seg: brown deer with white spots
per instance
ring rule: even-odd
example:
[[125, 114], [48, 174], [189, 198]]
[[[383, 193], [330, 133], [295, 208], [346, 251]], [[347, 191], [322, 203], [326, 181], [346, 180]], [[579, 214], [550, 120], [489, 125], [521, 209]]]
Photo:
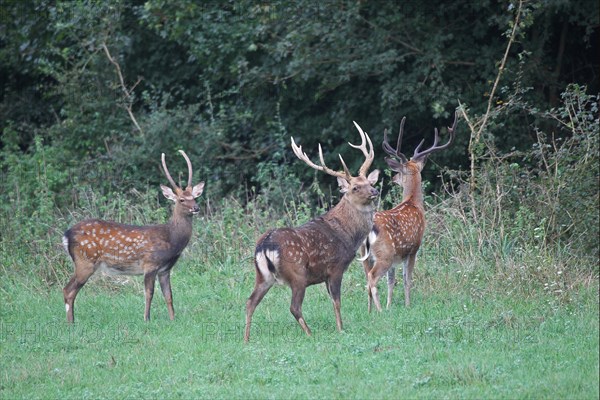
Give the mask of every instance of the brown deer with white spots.
[[175, 203], [172, 216], [168, 223], [161, 225], [135, 226], [94, 219], [81, 221], [65, 232], [62, 243], [75, 264], [74, 275], [63, 290], [67, 319], [70, 323], [74, 322], [74, 302], [78, 292], [92, 275], [99, 269], [112, 273], [130, 275], [144, 275], [145, 295], [145, 306], [144, 319], [150, 320], [150, 308], [154, 291], [155, 281], [157, 276], [166, 302], [170, 319], [174, 319], [170, 278], [171, 270], [190, 240], [192, 233], [192, 217], [200, 211], [195, 199], [203, 193], [204, 181], [192, 187], [192, 166], [187, 154], [180, 150], [187, 163], [188, 169], [188, 182], [185, 190], [179, 187], [170, 175], [165, 162], [165, 153], [162, 154], [162, 165], [166, 176], [173, 189], [161, 184], [162, 194]]
[[425, 140], [419, 144], [410, 160], [400, 151], [400, 147], [406, 118], [402, 118], [396, 150], [390, 146], [387, 139], [387, 129], [384, 133], [383, 149], [390, 156], [385, 159], [389, 167], [396, 173], [391, 180], [403, 188], [403, 198], [401, 203], [392, 209], [375, 213], [373, 227], [365, 242], [361, 247], [361, 258], [367, 279], [368, 303], [368, 312], [373, 301], [378, 311], [382, 311], [378, 295], [377, 284], [382, 275], [387, 273], [388, 294], [387, 299], [387, 309], [391, 306], [393, 292], [396, 281], [395, 274], [395, 266], [403, 262], [403, 278], [405, 297], [405, 306], [410, 306], [410, 291], [412, 283], [412, 276], [417, 253], [421, 244], [425, 228], [425, 220], [421, 182], [421, 172], [430, 154], [448, 148], [454, 140], [458, 114], [456, 112], [452, 128], [448, 128], [449, 138], [446, 144], [438, 146], [438, 131], [436, 127], [433, 146], [426, 150], [419, 151]]
[[311, 332], [304, 319], [302, 312], [302, 304], [307, 286], [324, 282], [332, 300], [336, 319], [337, 329], [342, 331], [342, 321], [340, 311], [341, 286], [343, 274], [355, 256], [358, 249], [370, 231], [373, 223], [374, 201], [379, 193], [373, 186], [379, 177], [377, 169], [366, 176], [375, 156], [369, 136], [354, 122], [362, 138], [361, 145], [349, 145], [361, 150], [365, 157], [357, 177], [352, 176], [340, 155], [344, 173], [329, 169], [325, 164], [321, 146], [319, 145], [320, 165], [314, 164], [292, 138], [292, 148], [296, 156], [310, 167], [336, 177], [343, 196], [336, 206], [323, 215], [295, 228], [281, 228], [268, 231], [259, 238], [256, 246], [254, 260], [256, 275], [255, 287], [246, 304], [246, 320], [244, 340], [249, 341], [252, 315], [255, 309], [270, 288], [276, 283], [286, 284], [291, 288], [292, 296], [290, 311], [306, 334], [310, 336]]

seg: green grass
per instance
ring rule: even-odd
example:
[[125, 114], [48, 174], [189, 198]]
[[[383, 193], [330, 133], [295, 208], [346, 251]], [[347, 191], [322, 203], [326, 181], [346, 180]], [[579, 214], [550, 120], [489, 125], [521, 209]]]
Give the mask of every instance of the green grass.
[[[161, 291], [156, 291], [150, 323], [143, 322], [143, 286], [141, 277], [133, 277], [125, 283], [115, 283], [109, 278], [94, 279], [82, 289], [76, 303], [76, 325], [66, 325], [61, 287], [68, 277], [59, 274], [55, 282], [43, 280], [33, 257], [3, 252], [0, 291], [0, 398], [456, 398], [599, 398], [598, 280], [570, 286], [569, 292], [558, 295], [539, 283], [506, 279], [511, 274], [482, 270], [468, 272], [437, 263], [426, 255], [418, 262], [411, 308], [404, 308], [402, 288], [398, 286], [391, 311], [367, 314], [362, 267], [353, 262], [344, 279], [342, 301], [343, 333], [336, 332], [333, 309], [323, 285], [308, 288], [303, 311], [314, 336], [306, 337], [289, 312], [290, 289], [275, 286], [255, 311], [250, 344], [243, 344], [244, 304], [253, 287], [254, 271], [249, 259], [252, 238], [243, 239], [236, 251], [210, 254], [218, 245], [201, 243], [203, 227], [198, 227], [195, 238], [174, 270], [172, 281], [177, 320], [169, 322]], [[52, 257], [68, 265], [65, 255]], [[385, 283], [379, 286], [385, 302]]]

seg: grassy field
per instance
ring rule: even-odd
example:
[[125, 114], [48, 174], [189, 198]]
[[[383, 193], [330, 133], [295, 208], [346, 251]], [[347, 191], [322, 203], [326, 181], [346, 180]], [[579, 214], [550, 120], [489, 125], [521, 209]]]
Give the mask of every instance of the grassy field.
[[[76, 325], [67, 326], [61, 290], [72, 268], [59, 246], [60, 235], [43, 243], [30, 243], [28, 253], [11, 252], [4, 241], [0, 285], [0, 398], [362, 398], [599, 398], [598, 277], [564, 270], [541, 259], [521, 266], [511, 263], [504, 269], [442, 257], [432, 242], [426, 244], [417, 265], [411, 308], [404, 308], [401, 286], [397, 288], [392, 309], [368, 315], [363, 268], [355, 261], [343, 279], [342, 309], [345, 331], [337, 333], [333, 309], [323, 285], [308, 288], [303, 311], [314, 336], [306, 337], [289, 312], [290, 289], [275, 286], [256, 310], [250, 344], [243, 344], [244, 305], [253, 288], [254, 272], [250, 259], [255, 234], [262, 226], [234, 228], [236, 216], [219, 216], [219, 224], [196, 223], [194, 237], [172, 275], [176, 320], [170, 322], [159, 290], [154, 297], [151, 322], [143, 323], [143, 285], [141, 277], [122, 279], [97, 276], [82, 289], [76, 303]], [[379, 285], [385, 302], [385, 283]]]

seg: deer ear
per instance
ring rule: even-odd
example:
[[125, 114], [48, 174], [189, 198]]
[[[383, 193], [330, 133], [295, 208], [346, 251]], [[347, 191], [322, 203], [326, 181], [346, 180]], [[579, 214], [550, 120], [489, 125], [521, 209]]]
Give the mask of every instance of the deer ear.
[[378, 171], [377, 169], [373, 171], [368, 175], [367, 179], [370, 184], [373, 185], [377, 183], [379, 174], [379, 169]]
[[203, 192], [205, 182], [200, 182], [199, 184], [195, 185], [192, 189], [192, 196], [195, 198], [199, 197]]
[[403, 164], [399, 161], [393, 158], [387, 157], [386, 156], [385, 160], [389, 167], [394, 171], [399, 172], [403, 171]]
[[341, 194], [342, 193], [346, 193], [349, 189], [349, 183], [345, 179], [338, 177], [337, 179]]
[[177, 200], [177, 196], [175, 194], [172, 189], [166, 186], [161, 184], [160, 186], [163, 194], [166, 198], [172, 201], [176, 201]]

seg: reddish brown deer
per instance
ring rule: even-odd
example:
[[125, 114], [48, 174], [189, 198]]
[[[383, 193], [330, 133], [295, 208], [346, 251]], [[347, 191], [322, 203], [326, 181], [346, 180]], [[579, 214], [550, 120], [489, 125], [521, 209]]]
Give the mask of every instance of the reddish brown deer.
[[175, 203], [172, 216], [167, 224], [159, 225], [135, 226], [94, 219], [81, 221], [65, 232], [62, 243], [75, 264], [74, 275], [63, 290], [67, 318], [67, 322], [74, 322], [74, 302], [78, 292], [90, 277], [100, 268], [109, 272], [128, 275], [144, 275], [145, 295], [145, 306], [144, 319], [149, 320], [155, 282], [157, 276], [166, 302], [170, 319], [174, 319], [170, 278], [171, 270], [190, 240], [192, 232], [192, 217], [200, 211], [195, 199], [203, 193], [204, 181], [192, 187], [192, 165], [184, 151], [180, 150], [187, 163], [188, 169], [188, 182], [185, 190], [179, 187], [170, 175], [165, 162], [165, 153], [162, 154], [162, 165], [166, 176], [173, 189], [161, 184], [162, 194]]
[[378, 192], [373, 186], [377, 181], [379, 171], [375, 170], [366, 176], [374, 158], [373, 147], [369, 136], [354, 122], [362, 138], [361, 145], [349, 145], [362, 151], [365, 157], [357, 177], [352, 176], [340, 154], [344, 173], [329, 169], [325, 164], [322, 150], [319, 143], [320, 165], [314, 164], [292, 138], [292, 148], [296, 156], [310, 167], [336, 177], [343, 196], [337, 205], [322, 216], [316, 218], [297, 228], [281, 228], [268, 231], [259, 238], [256, 247], [254, 260], [256, 275], [255, 287], [246, 304], [246, 320], [244, 341], [249, 341], [252, 314], [267, 292], [276, 282], [288, 285], [292, 290], [291, 312], [306, 334], [310, 336], [311, 332], [303, 317], [302, 304], [307, 286], [324, 282], [332, 300], [336, 319], [337, 329], [342, 331], [342, 321], [340, 311], [341, 286], [343, 274], [353, 259], [359, 247], [371, 230], [374, 211], [373, 201], [377, 198]]
[[392, 209], [375, 213], [373, 227], [361, 249], [361, 258], [367, 279], [368, 303], [368, 312], [373, 301], [378, 311], [382, 311], [378, 295], [377, 284], [382, 275], [387, 273], [388, 294], [387, 299], [387, 309], [391, 306], [393, 292], [396, 281], [395, 274], [395, 266], [403, 262], [403, 278], [406, 306], [410, 306], [410, 291], [412, 283], [412, 276], [417, 253], [420, 247], [425, 228], [425, 220], [421, 182], [421, 172], [428, 158], [431, 153], [445, 149], [450, 146], [454, 139], [458, 113], [456, 113], [452, 127], [448, 128], [449, 138], [446, 144], [438, 146], [439, 135], [436, 127], [433, 146], [426, 150], [419, 151], [425, 140], [419, 144], [410, 160], [400, 151], [401, 142], [406, 118], [402, 118], [396, 150], [390, 146], [387, 139], [387, 129], [384, 133], [383, 149], [390, 156], [385, 159], [389, 167], [396, 173], [391, 180], [403, 188], [403, 198], [401, 203]]

